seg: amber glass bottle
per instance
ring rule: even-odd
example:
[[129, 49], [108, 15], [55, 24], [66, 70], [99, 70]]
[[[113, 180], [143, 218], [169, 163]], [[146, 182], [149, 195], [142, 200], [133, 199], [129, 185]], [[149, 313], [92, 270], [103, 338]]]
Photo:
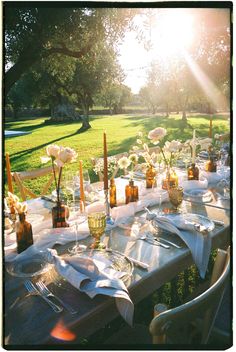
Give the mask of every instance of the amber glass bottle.
[[114, 179], [112, 178], [110, 181], [109, 197], [110, 199], [110, 207], [112, 208], [117, 206], [116, 193], [116, 187]]
[[199, 170], [197, 166], [196, 167], [195, 163], [192, 163], [191, 166], [190, 165], [187, 171], [188, 175], [188, 180], [199, 180]]
[[33, 238], [32, 227], [30, 223], [25, 220], [25, 213], [21, 213], [20, 215], [19, 213], [19, 219], [16, 223], [16, 229], [17, 249], [17, 253], [20, 253], [25, 250], [30, 246], [33, 244]]
[[63, 205], [60, 201], [56, 203], [58, 204], [52, 208], [52, 222], [53, 228], [67, 227], [69, 226], [66, 220], [68, 210], [65, 205]]
[[152, 165], [148, 165], [146, 172], [146, 188], [152, 188], [155, 184], [156, 180], [155, 179], [156, 173], [155, 169]]
[[133, 180], [130, 180], [128, 186], [127, 184], [125, 188], [126, 204], [133, 202], [138, 201], [139, 197], [138, 190], [138, 186], [135, 186]]
[[209, 172], [216, 172], [217, 168], [217, 165], [214, 158], [210, 156], [210, 160], [206, 162], [205, 166], [205, 170]]
[[178, 185], [178, 177], [174, 170], [167, 170], [165, 179], [163, 179], [162, 184], [162, 189], [167, 190], [170, 188], [177, 187]]

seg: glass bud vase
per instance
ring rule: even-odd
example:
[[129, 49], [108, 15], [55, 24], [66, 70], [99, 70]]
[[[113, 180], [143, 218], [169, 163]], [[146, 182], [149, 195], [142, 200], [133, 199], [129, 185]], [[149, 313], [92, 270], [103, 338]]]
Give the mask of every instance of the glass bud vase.
[[53, 228], [69, 227], [67, 226], [69, 226], [67, 222], [66, 221], [67, 215], [68, 217], [67, 211], [68, 213], [67, 207], [64, 205], [59, 201], [57, 201], [57, 205], [52, 208], [52, 224]]
[[110, 181], [109, 197], [110, 199], [110, 207], [112, 208], [117, 206], [116, 193], [116, 187], [114, 179], [112, 178]]
[[125, 188], [126, 204], [127, 204], [131, 202], [134, 202], [139, 200], [138, 186], [135, 186], [133, 180], [130, 180], [128, 186], [127, 184]]
[[213, 157], [210, 157], [210, 160], [206, 162], [205, 166], [205, 170], [208, 172], [216, 172], [217, 170], [217, 166], [216, 162]]
[[178, 185], [178, 177], [174, 170], [168, 168], [166, 172], [166, 176], [164, 180], [163, 178], [162, 185], [162, 189], [167, 190], [170, 188], [177, 187]]
[[20, 220], [16, 221], [15, 227], [16, 231], [17, 247], [17, 253], [20, 253], [27, 249], [27, 248], [33, 244], [33, 238], [32, 227], [30, 223], [26, 221], [25, 217], [26, 217], [25, 213], [21, 213], [20, 215], [19, 213], [19, 219]]
[[154, 167], [152, 165], [148, 165], [146, 172], [146, 188], [153, 188], [155, 185], [156, 180], [155, 179], [156, 175], [156, 171]]
[[190, 165], [187, 171], [188, 180], [199, 180], [199, 168], [194, 164], [196, 163], [192, 163], [191, 166]]

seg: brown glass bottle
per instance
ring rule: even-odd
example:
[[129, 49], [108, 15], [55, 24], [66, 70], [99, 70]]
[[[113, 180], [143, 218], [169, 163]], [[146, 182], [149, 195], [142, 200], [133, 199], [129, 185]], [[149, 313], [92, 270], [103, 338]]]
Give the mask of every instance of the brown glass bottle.
[[17, 249], [17, 253], [20, 253], [25, 250], [30, 246], [33, 244], [33, 238], [32, 227], [30, 223], [25, 220], [25, 213], [21, 213], [23, 214], [19, 214], [19, 219], [16, 223], [16, 229]]
[[110, 181], [109, 197], [110, 203], [110, 207], [112, 208], [117, 206], [116, 193], [116, 187], [114, 179], [112, 178]]
[[217, 168], [217, 165], [213, 157], [210, 157], [210, 160], [206, 162], [205, 166], [205, 170], [208, 172], [216, 172]]
[[192, 163], [191, 166], [190, 165], [187, 171], [188, 175], [188, 180], [199, 180], [199, 170], [197, 166], [196, 167], [195, 163]]
[[66, 223], [66, 219], [68, 211], [65, 205], [61, 204], [61, 202], [57, 202], [57, 205], [52, 208], [52, 222], [53, 228], [69, 227], [67, 226], [69, 226], [67, 222]]
[[148, 165], [146, 172], [146, 188], [152, 188], [155, 184], [156, 180], [155, 179], [156, 173], [155, 169], [152, 165]]
[[127, 184], [125, 188], [126, 204], [130, 203], [128, 202], [133, 202], [138, 201], [139, 197], [138, 190], [138, 186], [135, 186], [133, 180], [130, 180], [128, 186]]
[[178, 185], [178, 177], [174, 170], [167, 170], [165, 179], [163, 179], [162, 184], [162, 189], [167, 190], [170, 188], [177, 187]]

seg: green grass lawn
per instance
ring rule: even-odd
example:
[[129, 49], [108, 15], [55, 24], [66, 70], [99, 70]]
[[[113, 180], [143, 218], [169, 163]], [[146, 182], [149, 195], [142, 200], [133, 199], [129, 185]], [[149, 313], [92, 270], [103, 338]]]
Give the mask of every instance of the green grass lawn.
[[[124, 115], [102, 116], [95, 116], [91, 117], [91, 129], [84, 133], [78, 134], [75, 132], [81, 127], [80, 123], [45, 125], [44, 122], [45, 118], [26, 119], [18, 121], [9, 121], [5, 123], [5, 129], [10, 130], [31, 131], [32, 133], [28, 135], [10, 138], [5, 139], [5, 152], [9, 152], [11, 160], [12, 171], [16, 170], [21, 171], [33, 169], [41, 167], [40, 157], [45, 155], [45, 150], [46, 146], [53, 143], [74, 148], [78, 154], [78, 158], [83, 160], [85, 168], [89, 169], [91, 180], [96, 182], [97, 178], [92, 169], [90, 158], [102, 156], [103, 152], [103, 132], [107, 131], [108, 154], [112, 155], [123, 152], [129, 151], [130, 147], [135, 144], [137, 133], [141, 130], [146, 136], [149, 130], [159, 126], [166, 128], [168, 133], [168, 140], [177, 139], [184, 141], [192, 136], [193, 129], [196, 129], [196, 136], [207, 137], [209, 128], [209, 115], [197, 114], [188, 117], [188, 126], [182, 132], [180, 128], [181, 122], [181, 115], [172, 115], [168, 118], [158, 115], [130, 114], [122, 114]], [[222, 133], [229, 130], [229, 122], [226, 115], [215, 115], [213, 121], [213, 134], [218, 133]], [[32, 183], [33, 190], [37, 192], [40, 188], [43, 181], [37, 180]], [[72, 170], [78, 169], [78, 163], [74, 163], [66, 167]]]

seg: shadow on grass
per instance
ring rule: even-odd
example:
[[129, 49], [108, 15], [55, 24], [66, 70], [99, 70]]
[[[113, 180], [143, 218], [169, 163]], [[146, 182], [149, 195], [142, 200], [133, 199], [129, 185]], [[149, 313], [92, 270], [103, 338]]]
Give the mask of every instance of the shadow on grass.
[[15, 161], [23, 156], [38, 150], [49, 145], [50, 144], [54, 144], [54, 143], [62, 140], [73, 136], [78, 135], [77, 131], [73, 133], [59, 138], [53, 140], [49, 142], [44, 143], [35, 147], [31, 148], [21, 151], [11, 154], [11, 161]]

